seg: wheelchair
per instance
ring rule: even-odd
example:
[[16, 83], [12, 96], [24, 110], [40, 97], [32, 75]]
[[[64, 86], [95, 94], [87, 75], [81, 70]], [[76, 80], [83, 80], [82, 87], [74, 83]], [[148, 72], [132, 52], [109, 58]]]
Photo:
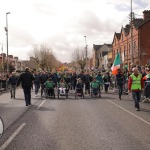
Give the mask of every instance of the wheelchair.
[[101, 91], [100, 87], [96, 88], [91, 88], [91, 98], [96, 97], [102, 98], [101, 97]]
[[45, 96], [46, 100], [48, 98], [54, 98], [55, 100], [55, 93], [54, 88], [45, 88]]
[[75, 99], [79, 97], [84, 99], [84, 94], [83, 89], [81, 89], [77, 88], [76, 90], [75, 88]]
[[69, 90], [68, 88], [64, 88], [58, 87], [57, 94], [59, 100], [60, 97], [64, 97], [68, 98], [68, 94]]

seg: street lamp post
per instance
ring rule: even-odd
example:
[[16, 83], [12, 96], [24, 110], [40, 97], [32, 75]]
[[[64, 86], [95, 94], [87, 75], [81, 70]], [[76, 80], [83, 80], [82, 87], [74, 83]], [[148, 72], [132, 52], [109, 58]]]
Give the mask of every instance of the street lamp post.
[[1, 51], [2, 49], [2, 74], [3, 72], [4, 64], [3, 66], [4, 62], [3, 58], [4, 60], [3, 55], [3, 43], [1, 43], [0, 44], [2, 44]]
[[130, 18], [131, 20], [130, 21], [131, 31], [130, 29], [131, 34], [130, 32], [131, 36], [130, 35], [131, 39], [130, 37], [131, 40], [130, 43], [131, 41], [130, 48], [131, 62], [132, 66], [133, 64], [133, 13], [132, 6], [133, 8], [132, 4], [132, 0], [131, 1], [131, 13], [130, 16], [131, 14]]
[[88, 45], [87, 44], [86, 36], [83, 37], [85, 37], [85, 41], [86, 47], [85, 46], [86, 54], [86, 73], [88, 69], [87, 60], [87, 53], [88, 55], [87, 48]]
[[9, 69], [8, 56], [8, 22], [7, 15], [11, 13], [9, 12], [7, 12], [6, 15], [6, 25], [5, 29], [6, 33], [6, 38], [7, 52], [7, 73], [9, 73]]

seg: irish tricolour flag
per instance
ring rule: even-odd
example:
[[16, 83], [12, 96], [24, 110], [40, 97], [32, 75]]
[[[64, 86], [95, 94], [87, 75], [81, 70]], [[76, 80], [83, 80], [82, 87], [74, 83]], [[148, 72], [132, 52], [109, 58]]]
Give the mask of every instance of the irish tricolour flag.
[[120, 57], [120, 53], [117, 53], [116, 57], [115, 58], [114, 62], [111, 68], [112, 72], [112, 74], [116, 75], [118, 71], [116, 70], [120, 68], [121, 61]]

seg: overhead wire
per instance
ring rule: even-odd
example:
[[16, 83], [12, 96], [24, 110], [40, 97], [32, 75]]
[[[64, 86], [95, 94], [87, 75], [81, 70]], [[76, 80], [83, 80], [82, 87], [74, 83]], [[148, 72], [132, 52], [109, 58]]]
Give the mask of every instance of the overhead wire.
[[[150, 0], [141, 0], [141, 1], [136, 1], [137, 2], [136, 4], [140, 6], [140, 8], [139, 11], [136, 11], [136, 13], [133, 14], [135, 15], [135, 19], [138, 19], [136, 20], [137, 22], [134, 24], [135, 26], [139, 26], [141, 24], [141, 20], [140, 19], [143, 19], [143, 17], [142, 17], [143, 15], [140, 15], [144, 10], [149, 10], [148, 8], [150, 8], [149, 6], [150, 6]], [[149, 4], [147, 7], [145, 7], [146, 4]], [[140, 16], [140, 17], [136, 17], [136, 16]], [[135, 1], [133, 1], [135, 3]], [[134, 11], [133, 11], [134, 12]], [[139, 19], [139, 20], [138, 20]]]

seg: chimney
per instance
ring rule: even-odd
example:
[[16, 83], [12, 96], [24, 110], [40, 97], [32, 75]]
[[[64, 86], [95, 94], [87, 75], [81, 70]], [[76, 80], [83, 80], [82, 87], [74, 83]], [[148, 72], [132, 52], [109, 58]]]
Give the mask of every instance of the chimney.
[[14, 57], [14, 59], [18, 60], [18, 57]]
[[6, 54], [5, 53], [1, 53], [1, 57], [2, 55], [4, 59], [6, 56]]
[[13, 55], [8, 55], [8, 58], [13, 59]]
[[150, 10], [147, 10], [143, 11], [144, 22], [145, 21], [147, 20], [150, 19]]

